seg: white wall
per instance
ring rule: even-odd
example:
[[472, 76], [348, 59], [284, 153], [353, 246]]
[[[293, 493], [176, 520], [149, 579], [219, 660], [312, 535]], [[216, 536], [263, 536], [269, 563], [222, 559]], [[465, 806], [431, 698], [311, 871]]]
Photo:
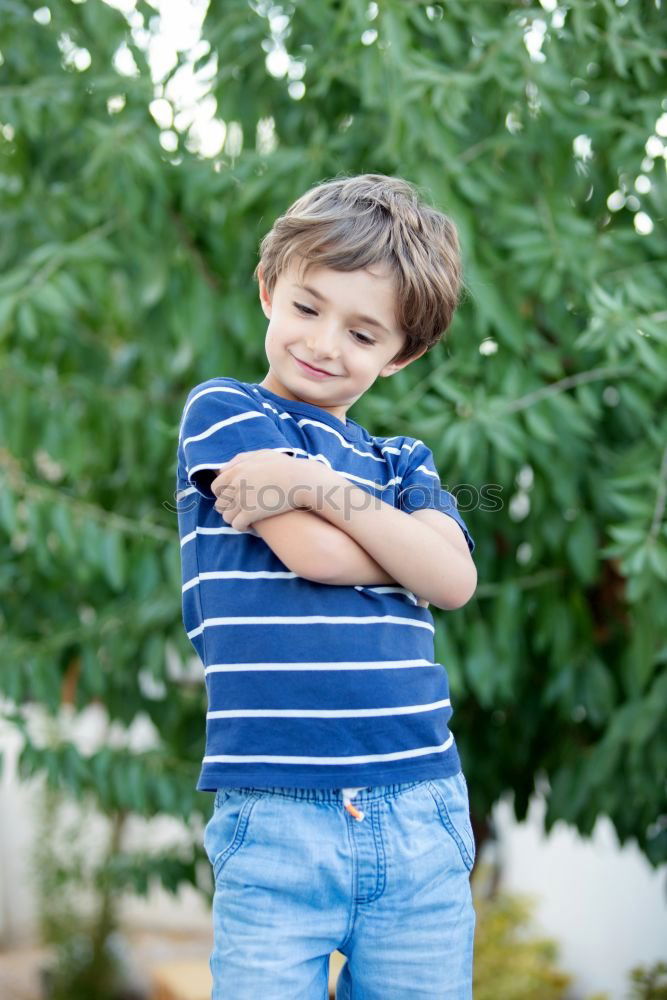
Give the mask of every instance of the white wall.
[[560, 966], [575, 976], [577, 995], [586, 996], [596, 992], [607, 991], [611, 1000], [626, 1000], [629, 992], [627, 974], [633, 966], [667, 960], [667, 866], [654, 870], [634, 845], [620, 847], [612, 823], [605, 818], [598, 821], [590, 839], [583, 839], [565, 823], [556, 823], [547, 838], [542, 831], [542, 819], [545, 810], [544, 799], [534, 796], [526, 821], [520, 824], [514, 819], [510, 801], [501, 801], [493, 812], [498, 835], [498, 857], [503, 875], [503, 888], [533, 897], [535, 926], [560, 944]]
[[26, 888], [30, 876], [26, 847], [31, 835], [30, 797], [29, 790], [18, 785], [15, 773], [16, 760], [20, 745], [19, 734], [0, 719], [0, 751], [3, 756], [3, 766], [0, 784], [0, 948], [19, 943], [33, 927], [35, 917], [32, 893]]
[[[38, 832], [37, 817], [43, 786], [42, 777], [19, 783], [16, 772], [21, 740], [18, 731], [0, 719], [0, 750], [5, 758], [0, 787], [0, 949], [33, 941], [38, 933], [36, 874], [33, 868], [33, 849]], [[205, 932], [210, 929], [210, 916], [201, 895], [191, 887], [183, 887], [176, 897], [162, 889], [154, 889], [147, 898], [129, 897], [122, 899], [121, 917], [131, 925]], [[137, 749], [153, 744], [154, 736], [149, 720], [139, 720], [130, 732], [107, 726], [106, 712], [98, 705], [93, 705], [74, 721], [69, 710], [64, 712], [63, 727], [84, 753], [89, 753], [102, 741], [111, 745], [127, 744]], [[160, 817], [150, 821], [131, 816], [124, 830], [124, 846], [131, 850], [161, 849], [191, 843], [192, 837], [202, 839], [203, 829], [188, 828], [176, 818]], [[109, 836], [109, 822], [101, 815], [83, 813], [75, 803], [62, 811], [62, 824], [68, 826], [78, 819], [85, 828], [85, 844], [93, 855], [104, 850]], [[42, 724], [39, 712], [35, 712], [30, 729], [36, 733]]]

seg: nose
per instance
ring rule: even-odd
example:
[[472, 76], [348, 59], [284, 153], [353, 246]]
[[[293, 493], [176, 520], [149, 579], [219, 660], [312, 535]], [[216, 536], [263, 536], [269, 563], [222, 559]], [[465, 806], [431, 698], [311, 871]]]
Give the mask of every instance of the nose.
[[324, 359], [337, 359], [340, 355], [339, 337], [337, 331], [333, 325], [322, 329], [316, 334], [312, 333], [308, 336], [306, 341], [308, 348], [311, 353], [313, 360]]

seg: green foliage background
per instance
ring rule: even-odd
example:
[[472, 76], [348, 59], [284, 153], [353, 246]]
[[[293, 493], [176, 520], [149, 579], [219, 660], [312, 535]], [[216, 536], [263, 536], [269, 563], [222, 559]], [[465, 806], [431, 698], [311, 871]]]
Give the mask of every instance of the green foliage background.
[[[536, 3], [457, 0], [434, 6], [408, 0], [295, 0], [288, 5], [211, 0], [196, 52], [183, 51], [161, 82], [152, 82], [144, 44], [158, 17], [151, 5], [138, 1], [133, 19], [145, 35], [132, 36], [126, 17], [98, 0], [50, 0], [48, 22], [37, 2], [5, 2], [0, 29], [0, 513], [1, 683], [9, 715], [25, 734], [20, 773], [46, 772], [49, 782], [79, 796], [92, 793], [107, 813], [209, 817], [211, 797], [194, 789], [204, 745], [205, 691], [181, 622], [179, 554], [174, 499], [178, 421], [189, 388], [216, 374], [257, 381], [266, 373], [263, 320], [252, 278], [259, 241], [279, 213], [311, 184], [340, 173], [381, 172], [405, 176], [457, 221], [469, 292], [444, 343], [357, 402], [350, 415], [377, 434], [409, 434], [426, 440], [476, 539], [479, 586], [473, 601], [456, 614], [435, 611], [437, 657], [449, 668], [456, 731], [479, 835], [497, 797], [511, 789], [521, 819], [537, 781], [548, 797], [547, 828], [560, 819], [589, 834], [598, 816], [609, 815], [622, 842], [633, 838], [654, 865], [667, 859], [666, 803], [667, 601], [667, 347], [664, 244], [665, 160], [644, 148], [662, 113], [667, 21], [653, 2], [569, 0], [562, 23]], [[200, 156], [181, 113], [166, 140], [148, 106], [157, 95], [170, 99], [180, 67], [189, 61], [205, 74], [228, 133], [218, 156]], [[55, 716], [64, 699], [74, 715], [96, 701], [121, 726], [146, 716], [156, 728], [156, 745], [140, 751], [111, 740], [90, 753], [79, 748], [66, 725], [48, 741], [33, 723], [36, 709]], [[171, 887], [196, 879], [202, 848], [194, 837], [191, 854], [119, 860], [117, 878], [145, 891], [147, 870]], [[266, 70], [267, 51], [283, 42], [292, 59], [290, 74], [274, 78]], [[546, 28], [541, 60], [530, 57], [523, 34], [538, 20]], [[120, 73], [113, 57], [123, 42], [135, 57], [136, 74]], [[610, 212], [606, 198], [618, 189], [637, 200]], [[633, 225], [638, 209], [653, 219], [653, 231], [640, 236]], [[589, 136], [593, 156], [572, 155], [576, 137]], [[632, 189], [641, 172], [651, 178], [649, 193]]]

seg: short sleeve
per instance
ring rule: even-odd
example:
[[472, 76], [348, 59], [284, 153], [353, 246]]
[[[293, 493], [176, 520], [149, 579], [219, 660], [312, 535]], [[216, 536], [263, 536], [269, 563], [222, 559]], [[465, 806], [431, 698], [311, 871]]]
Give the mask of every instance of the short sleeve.
[[406, 470], [402, 476], [397, 502], [397, 507], [407, 513], [423, 509], [436, 509], [452, 517], [460, 525], [471, 553], [475, 550], [475, 543], [466, 525], [457, 508], [456, 499], [453, 494], [442, 488], [431, 450], [422, 441], [415, 441]]
[[216, 500], [210, 486], [219, 468], [239, 453], [259, 449], [271, 449], [293, 455], [296, 449], [288, 441], [265, 412], [261, 402], [234, 379], [214, 379], [196, 386], [188, 395], [181, 420], [179, 437], [183, 452], [187, 480], [205, 499]]

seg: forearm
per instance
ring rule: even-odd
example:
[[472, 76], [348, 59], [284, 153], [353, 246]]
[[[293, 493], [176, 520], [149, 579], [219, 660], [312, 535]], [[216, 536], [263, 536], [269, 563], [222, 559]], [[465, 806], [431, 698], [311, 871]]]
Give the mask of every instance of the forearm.
[[[293, 457], [278, 456], [269, 450], [261, 449], [239, 454], [219, 470], [211, 488], [217, 497], [215, 509], [239, 532], [251, 527], [254, 535], [262, 538], [289, 569], [301, 576], [324, 583], [359, 586], [398, 582], [387, 567], [383, 567], [344, 526], [332, 523], [313, 510], [312, 491], [317, 489], [324, 471], [331, 471], [328, 467], [317, 461], [302, 462]], [[271, 512], [263, 505], [261, 490], [267, 486], [272, 486], [282, 501]], [[336, 480], [343, 483], [348, 482], [334, 473]]]
[[442, 609], [450, 610], [463, 606], [474, 591], [476, 584], [476, 570], [469, 557], [428, 526], [410, 515], [379, 500], [330, 469], [320, 465], [307, 494], [309, 508], [352, 538], [395, 581]]
[[[325, 582], [334, 585], [369, 586], [384, 585], [401, 585], [382, 568], [361, 546], [342, 530], [336, 529], [337, 533], [333, 555], [325, 564], [332, 567]], [[428, 607], [428, 599], [419, 599], [418, 604], [422, 607]], [[332, 527], [324, 518], [319, 518], [321, 524], [325, 524]]]
[[304, 509], [296, 509], [254, 522], [253, 526], [255, 531], [287, 567], [298, 575], [316, 582], [358, 586], [396, 583], [394, 579], [366, 553], [362, 547], [343, 531], [312, 511]]
[[326, 573], [324, 582], [334, 585], [368, 586], [398, 583], [365, 550], [361, 545], [339, 528], [313, 512], [319, 523], [333, 529], [335, 534], [322, 539], [327, 544], [325, 560]]

